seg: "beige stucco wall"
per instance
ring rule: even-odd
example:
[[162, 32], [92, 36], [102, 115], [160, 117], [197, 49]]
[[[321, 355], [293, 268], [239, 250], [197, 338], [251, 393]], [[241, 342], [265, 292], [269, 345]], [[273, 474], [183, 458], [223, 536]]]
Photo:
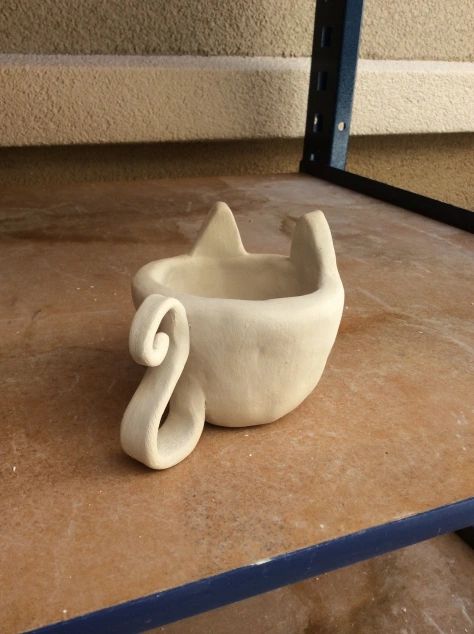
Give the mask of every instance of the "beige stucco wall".
[[[272, 140], [178, 143], [7, 148], [0, 148], [0, 185], [4, 190], [29, 185], [45, 186], [71, 182], [130, 179], [134, 180], [173, 177], [284, 173], [297, 171], [302, 152], [302, 139], [270, 139]], [[355, 137], [350, 141], [348, 167], [351, 171], [474, 210], [474, 134], [446, 134], [442, 135], [406, 135]]]
[[[177, 141], [303, 137], [304, 132], [310, 63], [309, 58], [157, 56], [39, 56], [0, 55], [0, 146]], [[351, 135], [450, 132], [474, 131], [474, 107], [464, 106], [474, 102], [474, 64], [463, 62], [360, 60], [356, 85]]]
[[[304, 128], [315, 0], [199, 0], [3, 0], [0, 6], [0, 146], [153, 142], [302, 137]], [[473, 0], [417, 0], [395, 4], [384, 0], [366, 0], [351, 135], [474, 132], [474, 49], [474, 38], [470, 37], [474, 17]]]
[[[302, 137], [304, 133], [310, 62], [308, 58], [155, 56], [0, 56], [0, 146], [51, 145], [78, 143], [117, 143]], [[399, 61], [360, 60], [359, 64], [351, 132], [356, 135], [440, 132], [466, 132], [474, 130], [474, 108], [456, 107], [474, 101], [474, 64], [465, 62]]]
[[351, 138], [348, 155], [347, 169], [356, 173], [465, 208], [474, 210], [474, 134], [411, 135], [373, 136]]
[[[295, 172], [301, 155], [301, 137], [303, 127], [315, 0], [88, 0], [4, 0], [0, 4], [0, 145], [26, 147], [0, 147], [0, 183], [6, 187], [85, 180], [252, 173]], [[473, 99], [474, 23], [473, 0], [417, 0], [395, 3], [384, 0], [366, 0], [361, 51], [352, 133], [348, 167], [353, 171], [474, 209], [473, 160]]]
[[[3, 0], [0, 4], [0, 50], [5, 53], [72, 54], [99, 54], [160, 55], [164, 54], [274, 56], [310, 56], [315, 0], [18, 0]], [[388, 0], [366, 0], [361, 51], [362, 58], [381, 59], [423, 59], [453, 61], [474, 60], [473, 15], [473, 0], [412, 0], [408, 2], [392, 2]]]

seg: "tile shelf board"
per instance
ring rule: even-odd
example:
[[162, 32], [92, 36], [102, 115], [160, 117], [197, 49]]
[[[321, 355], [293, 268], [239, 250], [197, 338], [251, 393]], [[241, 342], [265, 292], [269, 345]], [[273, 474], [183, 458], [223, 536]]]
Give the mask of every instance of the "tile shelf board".
[[[108, 629], [127, 632], [153, 627], [443, 533], [466, 527], [474, 523], [474, 428], [469, 417], [472, 400], [470, 369], [473, 335], [470, 289], [473, 271], [471, 234], [315, 177], [300, 174], [283, 176], [182, 179], [126, 183], [99, 183], [3, 191], [0, 206], [0, 233], [2, 257], [0, 373], [5, 378], [1, 409], [2, 485], [0, 489], [2, 626], [5, 633], [31, 630], [84, 632]], [[119, 419], [142, 374], [127, 352], [128, 328], [133, 311], [129, 291], [131, 275], [145, 262], [187, 251], [210, 205], [220, 198], [232, 206], [248, 250], [287, 253], [295, 218], [315, 208], [323, 208], [331, 226], [347, 300], [338, 338], [320, 385], [298, 409], [273, 425], [231, 430], [208, 426], [194, 454], [170, 471], [152, 472], [121, 453], [118, 438]]]

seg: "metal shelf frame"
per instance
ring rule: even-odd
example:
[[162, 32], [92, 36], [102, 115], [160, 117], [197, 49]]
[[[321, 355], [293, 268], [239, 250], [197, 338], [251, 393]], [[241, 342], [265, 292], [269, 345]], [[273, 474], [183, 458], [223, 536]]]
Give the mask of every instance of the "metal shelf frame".
[[337, 184], [470, 232], [474, 232], [474, 212], [352, 173], [345, 170], [349, 138], [360, 34], [363, 11], [363, 0], [317, 0], [317, 5], [313, 40], [312, 59], [303, 155], [300, 165], [300, 171]]
[[[239, 568], [79, 617], [34, 630], [42, 634], [112, 632], [119, 634], [142, 631], [167, 624], [296, 582], [446, 533], [466, 529], [474, 523], [474, 496], [458, 502], [415, 515], [281, 555], [261, 563]], [[474, 230], [474, 213], [464, 209], [345, 171], [363, 6], [363, 0], [317, 0], [304, 148], [300, 171], [468, 231]]]
[[264, 562], [238, 568], [213, 576], [72, 619], [34, 630], [35, 634], [96, 634], [100, 632], [112, 632], [116, 634], [129, 634], [155, 628], [254, 596], [399, 549], [469, 525], [474, 520], [474, 498], [465, 500], [402, 519], [373, 527], [335, 539], [281, 555]]

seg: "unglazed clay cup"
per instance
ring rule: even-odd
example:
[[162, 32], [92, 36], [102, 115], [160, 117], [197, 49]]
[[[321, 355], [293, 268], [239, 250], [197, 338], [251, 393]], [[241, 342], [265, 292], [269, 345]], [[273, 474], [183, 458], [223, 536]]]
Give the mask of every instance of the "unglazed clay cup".
[[[151, 262], [139, 270], [133, 281], [132, 294], [137, 309], [130, 331], [130, 352], [135, 361], [148, 367], [124, 414], [121, 426], [121, 444], [127, 454], [154, 469], [165, 469], [177, 464], [193, 451], [202, 433], [205, 421], [228, 428], [265, 424], [277, 420], [297, 407], [317, 385], [336, 337], [343, 309], [344, 291], [337, 267], [330, 230], [322, 211], [308, 213], [297, 221], [292, 240], [290, 256], [246, 253], [232, 212], [225, 203], [218, 203], [211, 211], [190, 254]], [[163, 422], [163, 415], [169, 403], [169, 412]]]

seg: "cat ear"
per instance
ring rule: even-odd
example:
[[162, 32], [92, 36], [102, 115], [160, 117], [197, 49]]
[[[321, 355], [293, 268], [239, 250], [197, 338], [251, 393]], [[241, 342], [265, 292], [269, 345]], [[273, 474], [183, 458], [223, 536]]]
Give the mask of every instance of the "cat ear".
[[330, 229], [326, 219], [322, 211], [315, 211], [306, 214], [298, 219], [293, 233], [290, 258], [298, 269], [313, 269], [319, 275], [330, 274], [334, 274], [338, 276], [335, 253]]
[[233, 257], [246, 254], [246, 252], [241, 240], [240, 234], [234, 217], [228, 205], [222, 202], [218, 202], [211, 209], [206, 220], [202, 226], [193, 248], [191, 251], [191, 255], [205, 256], [218, 258], [229, 257]]

